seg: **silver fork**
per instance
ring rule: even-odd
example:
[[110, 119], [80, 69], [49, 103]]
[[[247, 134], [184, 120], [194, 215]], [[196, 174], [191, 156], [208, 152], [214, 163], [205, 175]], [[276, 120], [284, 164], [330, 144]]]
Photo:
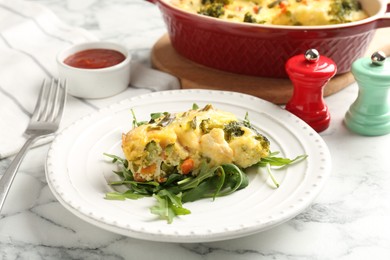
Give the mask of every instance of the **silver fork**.
[[0, 213], [2, 208], [15, 176], [24, 157], [27, 151], [35, 141], [43, 137], [53, 134], [58, 130], [63, 112], [66, 99], [66, 82], [61, 82], [61, 80], [55, 79], [43, 81], [38, 100], [28, 126], [24, 133], [28, 136], [28, 138], [24, 145], [9, 166], [0, 180]]

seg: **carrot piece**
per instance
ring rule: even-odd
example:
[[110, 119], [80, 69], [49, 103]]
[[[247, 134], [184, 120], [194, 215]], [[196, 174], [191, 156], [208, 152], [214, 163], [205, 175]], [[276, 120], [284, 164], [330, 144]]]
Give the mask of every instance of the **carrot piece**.
[[181, 171], [184, 175], [187, 174], [193, 170], [194, 166], [194, 160], [190, 158], [186, 158], [188, 159], [185, 159], [182, 163], [180, 167]]
[[157, 167], [156, 163], [152, 164], [148, 166], [141, 169], [141, 173], [144, 174], [148, 174], [148, 175], [153, 173], [155, 172]]
[[287, 12], [287, 8], [288, 4], [286, 2], [282, 1], [281, 1], [279, 5], [279, 6], [281, 10], [280, 14], [283, 14]]
[[143, 182], [146, 180], [139, 174], [141, 173], [134, 173], [133, 176], [134, 176], [134, 180], [138, 182]]

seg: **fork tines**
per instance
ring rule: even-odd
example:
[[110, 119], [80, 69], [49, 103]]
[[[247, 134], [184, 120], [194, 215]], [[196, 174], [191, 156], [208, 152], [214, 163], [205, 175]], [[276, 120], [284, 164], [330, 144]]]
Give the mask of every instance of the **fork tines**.
[[31, 118], [34, 120], [39, 121], [54, 122], [61, 119], [56, 115], [61, 115], [63, 112], [63, 106], [59, 104], [63, 104], [66, 96], [66, 88], [66, 81], [64, 80], [52, 78], [51, 80], [44, 79], [41, 90], [40, 91], [39, 98], [37, 103], [33, 114], [35, 118]]

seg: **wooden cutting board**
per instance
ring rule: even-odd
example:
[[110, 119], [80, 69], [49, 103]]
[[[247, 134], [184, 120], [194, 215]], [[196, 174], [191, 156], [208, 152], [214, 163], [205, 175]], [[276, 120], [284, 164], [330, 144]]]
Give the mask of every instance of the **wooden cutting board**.
[[[182, 89], [203, 89], [226, 90], [244, 93], [256, 96], [276, 104], [286, 104], [292, 96], [293, 90], [292, 82], [288, 79], [270, 78], [249, 76], [231, 73], [218, 70], [201, 65], [191, 61], [178, 54], [172, 46], [168, 35], [165, 35], [157, 41], [152, 50], [151, 59], [153, 67], [160, 70], [171, 74], [179, 78]], [[390, 35], [390, 28], [377, 30], [373, 40], [368, 48], [367, 55], [371, 55], [374, 51], [381, 50], [385, 52], [389, 57], [390, 53], [390, 39], [386, 36]], [[354, 82], [354, 76], [349, 72], [333, 77], [324, 89], [324, 96], [329, 96], [339, 91]]]

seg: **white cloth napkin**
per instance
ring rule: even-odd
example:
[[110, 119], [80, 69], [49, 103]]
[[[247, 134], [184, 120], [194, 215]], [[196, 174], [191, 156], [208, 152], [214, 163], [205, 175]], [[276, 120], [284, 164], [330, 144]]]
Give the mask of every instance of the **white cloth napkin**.
[[[43, 79], [57, 76], [57, 66], [54, 58], [60, 50], [75, 43], [99, 40], [87, 31], [77, 28], [73, 28], [63, 23], [50, 11], [44, 7], [30, 2], [14, 1], [0, 1], [0, 159], [13, 155], [19, 150], [25, 141], [24, 133], [34, 108]], [[68, 95], [67, 103], [61, 126], [63, 128], [79, 118], [111, 104], [133, 96], [154, 91], [181, 88], [178, 79], [170, 75], [150, 68], [140, 63], [133, 62], [131, 82], [127, 90], [115, 96], [104, 99], [80, 99]], [[51, 139], [44, 139], [39, 144], [45, 143]]]

